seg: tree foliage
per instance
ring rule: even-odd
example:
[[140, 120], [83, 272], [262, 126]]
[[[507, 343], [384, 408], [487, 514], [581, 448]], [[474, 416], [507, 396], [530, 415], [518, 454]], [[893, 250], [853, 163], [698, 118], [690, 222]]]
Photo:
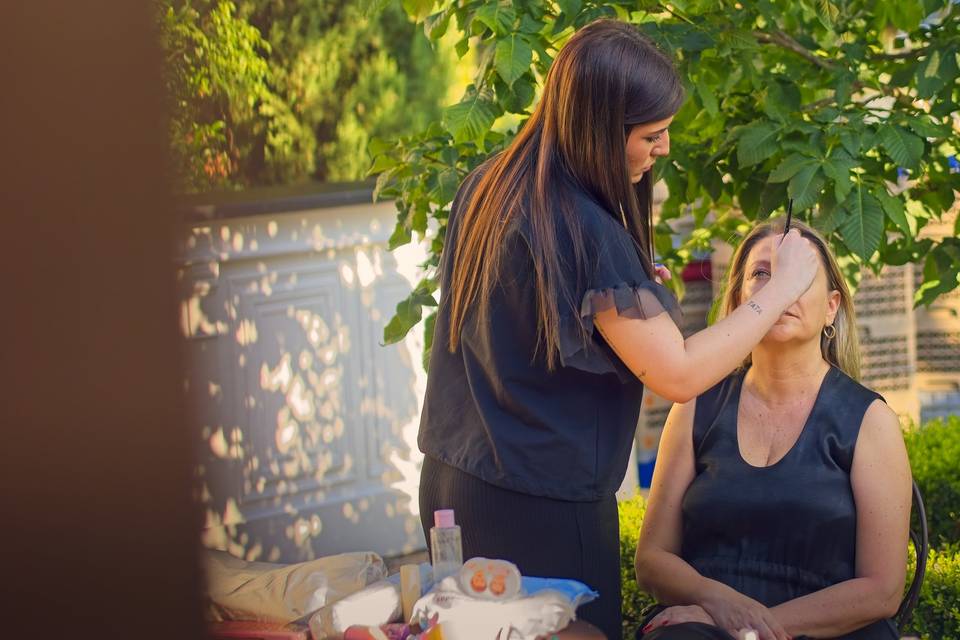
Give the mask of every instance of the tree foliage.
[[438, 117], [450, 70], [446, 57], [438, 54], [399, 6], [389, 6], [374, 15], [358, 0], [334, 3], [281, 0], [160, 0], [163, 42], [167, 57], [166, 83], [171, 99], [171, 156], [181, 190], [192, 191], [283, 184], [309, 179], [325, 181], [351, 181], [363, 178], [370, 163], [367, 149], [371, 136], [394, 136], [424, 128], [430, 120]]
[[[854, 285], [863, 266], [879, 271], [884, 265], [922, 264], [924, 279], [916, 300], [924, 304], [957, 286], [960, 269], [960, 239], [926, 237], [922, 230], [953, 207], [960, 176], [953, 167], [958, 150], [960, 7], [947, 0], [906, 0], [894, 3], [828, 0], [678, 0], [673, 3], [575, 0], [404, 0], [404, 5], [433, 41], [454, 27], [458, 32], [457, 54], [478, 51], [477, 74], [459, 102], [444, 109], [443, 116], [415, 135], [371, 142], [372, 173], [379, 174], [377, 196], [396, 199], [398, 215], [393, 248], [418, 238], [430, 244], [429, 270], [437, 267], [450, 205], [458, 183], [488, 155], [504, 147], [528, 114], [539, 86], [557, 51], [576, 28], [604, 16], [633, 22], [675, 58], [689, 96], [671, 128], [671, 156], [656, 167], [670, 191], [657, 228], [657, 259], [677, 269], [716, 239], [736, 242], [748, 222], [764, 219], [793, 199], [795, 213], [826, 233]], [[398, 341], [422, 317], [422, 306], [435, 306], [436, 280], [427, 276], [386, 329], [385, 341]], [[678, 217], [693, 214], [694, 230], [676, 246], [671, 237]]]

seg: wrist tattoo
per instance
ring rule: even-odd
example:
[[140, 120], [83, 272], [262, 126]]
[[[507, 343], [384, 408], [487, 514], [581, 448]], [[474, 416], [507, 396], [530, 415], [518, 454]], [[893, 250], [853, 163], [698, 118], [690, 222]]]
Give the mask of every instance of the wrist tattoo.
[[748, 307], [754, 311], [759, 315], [762, 314], [762, 309], [757, 303], [753, 301], [749, 301], [747, 304]]

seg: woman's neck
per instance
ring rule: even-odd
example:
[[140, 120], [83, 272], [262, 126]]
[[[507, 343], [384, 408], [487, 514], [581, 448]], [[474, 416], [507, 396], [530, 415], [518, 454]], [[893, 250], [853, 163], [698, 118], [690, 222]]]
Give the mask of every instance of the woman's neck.
[[795, 403], [797, 400], [816, 393], [823, 377], [829, 368], [829, 363], [825, 361], [820, 350], [819, 340], [813, 340], [806, 343], [782, 343], [769, 345], [759, 344], [752, 353], [752, 365], [745, 378], [745, 384], [749, 386], [752, 394], [771, 406]]

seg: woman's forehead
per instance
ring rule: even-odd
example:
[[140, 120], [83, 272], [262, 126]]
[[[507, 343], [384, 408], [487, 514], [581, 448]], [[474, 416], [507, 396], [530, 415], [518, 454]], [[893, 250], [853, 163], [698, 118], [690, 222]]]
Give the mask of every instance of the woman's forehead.
[[747, 262], [753, 262], [761, 260], [769, 261], [771, 256], [774, 245], [777, 239], [777, 235], [771, 235], [760, 239], [752, 246], [747, 256]]
[[644, 134], [656, 132], [666, 129], [673, 122], [674, 116], [669, 117], [661, 120], [640, 124], [635, 127]]

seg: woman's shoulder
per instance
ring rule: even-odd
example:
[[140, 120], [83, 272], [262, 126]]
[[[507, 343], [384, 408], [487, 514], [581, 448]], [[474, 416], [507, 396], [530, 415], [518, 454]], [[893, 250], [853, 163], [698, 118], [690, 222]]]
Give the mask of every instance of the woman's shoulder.
[[576, 215], [575, 219], [587, 230], [601, 234], [626, 231], [614, 213], [602, 204], [598, 198], [570, 178], [566, 178], [557, 189], [556, 197], [562, 202], [568, 203], [573, 209]]
[[885, 405], [885, 400], [882, 395], [851, 376], [838, 366], [831, 364], [830, 375], [831, 379], [826, 382], [833, 388], [836, 396], [845, 399], [847, 404], [852, 400], [858, 400], [865, 411], [874, 401], [879, 400]]
[[830, 387], [822, 392], [824, 406], [818, 411], [821, 418], [822, 441], [826, 442], [833, 458], [847, 471], [851, 471], [854, 453], [858, 448], [857, 443], [866, 438], [874, 438], [879, 431], [889, 434], [899, 431], [899, 418], [880, 394], [854, 378], [835, 365], [831, 365], [830, 376], [825, 382]]
[[857, 400], [855, 406], [863, 411], [860, 422], [861, 438], [865, 429], [874, 434], [878, 430], [885, 431], [893, 428], [899, 432], [899, 416], [887, 403], [882, 395], [861, 382], [856, 380], [838, 367], [833, 366], [837, 380], [841, 386], [840, 395], [848, 400], [852, 398]]

